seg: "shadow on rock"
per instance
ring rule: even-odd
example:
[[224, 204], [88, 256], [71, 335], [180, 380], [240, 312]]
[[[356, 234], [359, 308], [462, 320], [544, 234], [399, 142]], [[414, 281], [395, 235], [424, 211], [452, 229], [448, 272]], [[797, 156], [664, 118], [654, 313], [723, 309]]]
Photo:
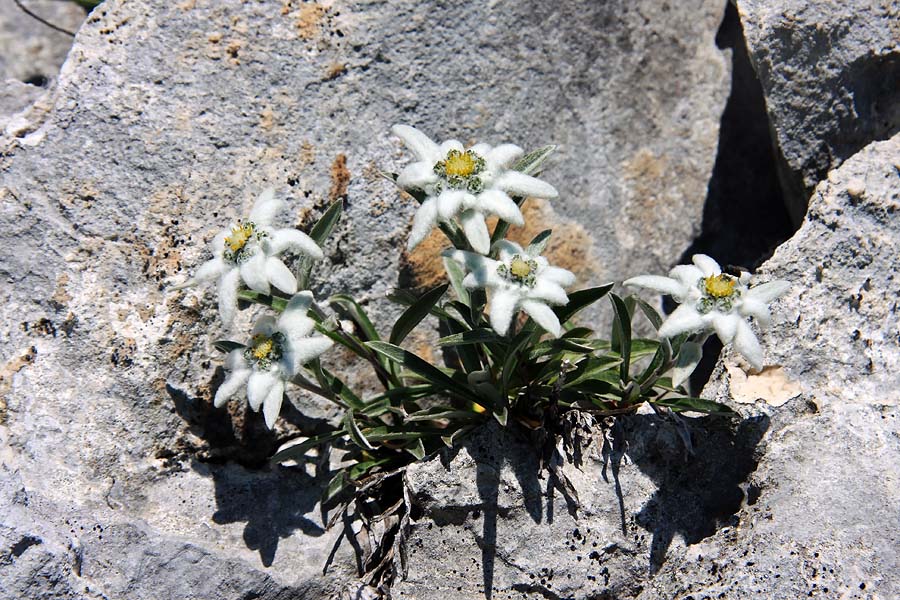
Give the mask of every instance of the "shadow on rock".
[[[718, 417], [680, 418], [685, 425], [653, 415], [640, 415], [617, 420], [614, 445], [625, 444], [625, 454], [644, 473], [652, 479], [658, 488], [636, 517], [637, 523], [652, 534], [650, 561], [651, 572], [656, 572], [663, 564], [670, 544], [677, 533], [689, 546], [715, 534], [720, 528], [737, 524], [737, 513], [746, 495], [742, 486], [757, 467], [760, 453], [759, 443], [769, 426], [769, 419], [764, 416], [749, 418], [737, 423]], [[692, 452], [686, 457], [683, 435], [689, 436]], [[621, 460], [622, 453], [613, 452], [612, 457]]]
[[[305, 417], [286, 399], [280, 416], [286, 428], [277, 432], [267, 429], [260, 414], [250, 411], [246, 402], [229, 402], [227, 406], [217, 409], [207, 400], [189, 395], [182, 390], [168, 384], [167, 389], [176, 412], [203, 443], [178, 448], [181, 458], [190, 460], [194, 470], [213, 479], [217, 507], [211, 519], [218, 524], [245, 522], [243, 537], [248, 548], [259, 552], [262, 564], [267, 567], [273, 564], [279, 541], [298, 530], [308, 536], [321, 536], [325, 531], [321, 524], [306, 515], [314, 512], [330, 475], [326, 458], [319, 459], [305, 471], [301, 468], [270, 467], [267, 460], [283, 442], [301, 435], [313, 435], [323, 432], [327, 425], [324, 420]], [[222, 369], [217, 369], [209, 385], [213, 394], [225, 377]]]

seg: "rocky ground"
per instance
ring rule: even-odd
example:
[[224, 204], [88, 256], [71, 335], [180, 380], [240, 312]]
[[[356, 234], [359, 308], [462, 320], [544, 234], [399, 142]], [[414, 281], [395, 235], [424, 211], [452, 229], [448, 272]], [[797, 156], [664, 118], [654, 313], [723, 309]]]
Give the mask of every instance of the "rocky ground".
[[[896, 2], [722, 1], [448, 5], [439, 2], [107, 1], [87, 17], [74, 42], [31, 32], [6, 5], [0, 15], [1, 43], [29, 54], [2, 53], [5, 83], [0, 91], [0, 195], [3, 286], [0, 341], [0, 598], [362, 598], [354, 554], [337, 529], [326, 531], [316, 500], [328, 479], [327, 464], [308, 471], [266, 467], [265, 459], [281, 441], [333, 416], [327, 407], [299, 393], [273, 433], [239, 403], [216, 411], [210, 401], [224, 374], [210, 343], [221, 336], [212, 295], [166, 289], [206, 258], [204, 243], [269, 185], [291, 202], [284, 224], [308, 225], [333, 200], [344, 199], [347, 215], [328, 247], [315, 292], [351, 291], [377, 313], [392, 314], [383, 296], [394, 287], [427, 286], [441, 276], [436, 235], [411, 255], [402, 251], [414, 205], [377, 175], [408, 160], [388, 129], [396, 122], [416, 125], [435, 137], [560, 146], [544, 176], [560, 190], [559, 201], [526, 204], [526, 218], [556, 232], [550, 255], [587, 285], [665, 269], [698, 250], [794, 283], [765, 339], [767, 368], [747, 375], [727, 350], [715, 366], [704, 394], [739, 408], [741, 419], [690, 418], [693, 453], [687, 453], [672, 421], [636, 414], [603, 431], [580, 467], [564, 466], [579, 495], [578, 510], [554, 487], [526, 442], [514, 432], [482, 431], [457, 450], [411, 467], [406, 475], [413, 503], [406, 576], [393, 582], [396, 598], [885, 598], [900, 596], [900, 494], [898, 256], [900, 7]], [[59, 23], [75, 30], [84, 13], [66, 3], [52, 2]], [[410, 339], [410, 348], [427, 353], [428, 336]]]

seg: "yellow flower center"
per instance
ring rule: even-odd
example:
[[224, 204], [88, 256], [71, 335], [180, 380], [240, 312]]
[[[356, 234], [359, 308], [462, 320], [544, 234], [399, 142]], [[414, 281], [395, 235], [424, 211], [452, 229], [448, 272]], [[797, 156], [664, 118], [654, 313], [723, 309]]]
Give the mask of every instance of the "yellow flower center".
[[510, 264], [510, 271], [513, 276], [520, 279], [524, 279], [531, 273], [532, 269], [528, 262], [522, 259], [518, 256], [513, 258]]
[[254, 233], [254, 227], [252, 223], [239, 224], [233, 227], [231, 235], [225, 238], [225, 245], [233, 252], [237, 252], [243, 249]]
[[704, 285], [707, 295], [716, 298], [727, 298], [733, 295], [736, 282], [736, 280], [724, 274], [711, 276], [704, 279]]
[[264, 360], [270, 357], [274, 348], [274, 341], [270, 338], [259, 335], [254, 337], [252, 353], [253, 357], [259, 360]]
[[451, 151], [448, 155], [445, 164], [445, 169], [447, 176], [454, 176], [467, 177], [475, 171], [476, 166], [476, 162], [472, 154], [468, 152]]

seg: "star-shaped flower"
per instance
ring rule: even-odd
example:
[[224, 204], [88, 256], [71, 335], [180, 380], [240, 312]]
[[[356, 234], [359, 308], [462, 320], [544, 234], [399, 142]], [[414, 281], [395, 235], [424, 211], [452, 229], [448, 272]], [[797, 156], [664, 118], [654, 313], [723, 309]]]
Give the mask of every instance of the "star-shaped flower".
[[300, 370], [302, 366], [320, 355], [332, 346], [332, 340], [322, 336], [309, 337], [315, 323], [306, 314], [313, 301], [311, 292], [305, 291], [294, 295], [277, 321], [269, 315], [260, 318], [252, 331], [248, 345], [231, 351], [226, 358], [225, 367], [229, 374], [216, 393], [213, 405], [220, 407], [246, 383], [248, 401], [252, 410], [258, 411], [262, 405], [266, 426], [271, 429], [280, 411], [286, 382], [291, 380]]
[[693, 265], [680, 265], [673, 268], [667, 277], [649, 275], [632, 278], [624, 282], [625, 285], [648, 288], [673, 297], [680, 305], [663, 323], [659, 330], [659, 336], [670, 338], [686, 332], [699, 332], [713, 330], [724, 344], [732, 344], [754, 369], [760, 370], [763, 366], [763, 350], [747, 319], [753, 316], [761, 327], [767, 327], [772, 319], [767, 305], [788, 291], [790, 283], [783, 280], [776, 280], [749, 288], [750, 273], [742, 272], [739, 278], [723, 273], [717, 262], [708, 256], [696, 253], [692, 258]]
[[316, 243], [301, 231], [290, 228], [274, 230], [271, 226], [272, 219], [285, 203], [275, 198], [273, 189], [266, 189], [258, 198], [246, 221], [241, 220], [219, 233], [210, 244], [214, 258], [201, 265], [192, 278], [173, 289], [179, 289], [218, 279], [219, 313], [226, 326], [231, 323], [237, 308], [237, 295], [241, 281], [250, 289], [268, 295], [271, 285], [287, 294], [294, 294], [297, 290], [297, 282], [295, 277], [278, 256], [288, 250], [296, 251], [315, 260], [322, 260], [323, 253]]
[[505, 335], [515, 314], [523, 309], [540, 326], [555, 337], [560, 337], [562, 330], [558, 318], [549, 305], [565, 305], [569, 301], [564, 288], [575, 283], [575, 277], [569, 270], [549, 265], [546, 259], [538, 255], [532, 255], [517, 244], [504, 239], [495, 244], [499, 260], [494, 260], [475, 253], [459, 250], [447, 250], [443, 255], [462, 264], [470, 271], [462, 282], [467, 288], [484, 288], [490, 291], [490, 322], [493, 329], [501, 335]]
[[487, 255], [490, 249], [490, 237], [485, 220], [485, 215], [495, 215], [507, 222], [517, 225], [525, 224], [522, 213], [510, 195], [550, 199], [557, 197], [556, 188], [545, 182], [508, 167], [524, 153], [521, 148], [510, 143], [494, 147], [481, 143], [466, 150], [458, 140], [450, 140], [437, 144], [420, 131], [410, 126], [398, 125], [391, 129], [415, 155], [417, 160], [404, 168], [396, 181], [403, 189], [422, 191], [427, 196], [415, 215], [408, 243], [409, 251], [417, 246], [437, 223], [457, 218], [469, 243], [475, 251]]

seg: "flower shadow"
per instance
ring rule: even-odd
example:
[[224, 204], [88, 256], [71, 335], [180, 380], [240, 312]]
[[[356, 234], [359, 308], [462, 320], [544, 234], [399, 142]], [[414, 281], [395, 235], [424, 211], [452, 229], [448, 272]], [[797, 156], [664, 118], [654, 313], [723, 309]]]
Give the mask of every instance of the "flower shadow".
[[[656, 573], [665, 562], [667, 552], [675, 536], [681, 536], [685, 544], [691, 545], [713, 535], [722, 528], [737, 525], [737, 514], [745, 500], [752, 504], [758, 497], [752, 485], [746, 483], [757, 466], [761, 450], [759, 444], [769, 425], [768, 417], [760, 416], [744, 419], [738, 423], [721, 417], [679, 418], [682, 424], [653, 415], [639, 415], [617, 420], [613, 446], [624, 444], [626, 449], [624, 453], [658, 488], [634, 518], [638, 525], [652, 534], [649, 561], [650, 573]], [[611, 453], [613, 472], [617, 472], [623, 454], [620, 447]], [[690, 450], [681, 436], [689, 436]]]
[[[267, 461], [283, 440], [274, 432], [265, 427], [261, 415], [250, 412], [244, 403], [224, 409], [215, 409], [208, 400], [192, 396], [170, 384], [166, 387], [177, 414], [187, 423], [189, 429], [201, 442], [195, 446], [181, 449], [190, 461], [193, 470], [214, 480], [216, 508], [211, 517], [213, 522], [220, 525], [244, 522], [243, 540], [248, 548], [258, 552], [262, 565], [268, 567], [273, 564], [280, 541], [298, 531], [308, 536], [318, 537], [326, 533], [318, 514], [318, 503], [331, 474], [326, 461], [320, 460], [303, 468], [282, 469], [270, 466]], [[307, 418], [286, 401], [281, 415], [295, 436], [298, 431], [310, 435], [320, 432], [325, 421]], [[217, 369], [210, 382], [210, 388], [214, 390], [223, 380], [222, 369]]]

